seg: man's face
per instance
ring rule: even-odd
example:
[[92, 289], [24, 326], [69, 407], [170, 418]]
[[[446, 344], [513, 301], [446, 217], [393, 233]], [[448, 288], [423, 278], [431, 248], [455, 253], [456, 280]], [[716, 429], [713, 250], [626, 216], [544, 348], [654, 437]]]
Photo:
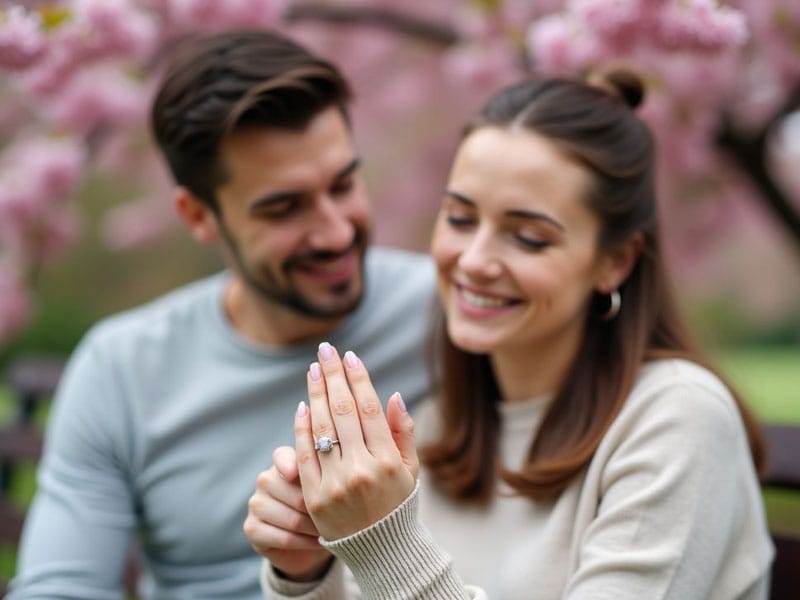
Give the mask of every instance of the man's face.
[[303, 131], [255, 128], [235, 132], [222, 144], [221, 157], [230, 177], [217, 191], [219, 210], [218, 222], [229, 261], [250, 291], [268, 303], [276, 304], [308, 317], [329, 318], [346, 315], [357, 306], [363, 291], [363, 260], [368, 237], [369, 206], [350, 132], [338, 108], [330, 108], [316, 116]]

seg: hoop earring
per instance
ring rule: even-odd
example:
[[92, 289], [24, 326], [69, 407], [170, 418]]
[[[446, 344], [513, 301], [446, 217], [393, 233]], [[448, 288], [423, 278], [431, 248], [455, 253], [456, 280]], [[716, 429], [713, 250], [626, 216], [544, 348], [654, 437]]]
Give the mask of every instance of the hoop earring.
[[609, 308], [604, 314], [599, 317], [600, 321], [605, 322], [613, 320], [619, 313], [621, 309], [621, 296], [618, 290], [616, 289], [609, 293]]

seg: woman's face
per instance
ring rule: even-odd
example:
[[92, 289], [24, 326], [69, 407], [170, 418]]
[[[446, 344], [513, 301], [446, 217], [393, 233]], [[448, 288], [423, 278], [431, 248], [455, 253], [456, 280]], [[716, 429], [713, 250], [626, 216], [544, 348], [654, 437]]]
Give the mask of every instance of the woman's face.
[[512, 356], [572, 353], [578, 348], [593, 290], [607, 292], [615, 288], [610, 261], [599, 256], [596, 248], [600, 221], [584, 202], [591, 179], [587, 169], [570, 159], [549, 140], [530, 131], [486, 126], [474, 131], [459, 145], [433, 235], [432, 254], [438, 266], [439, 292], [447, 317], [449, 336], [457, 347], [470, 352]]

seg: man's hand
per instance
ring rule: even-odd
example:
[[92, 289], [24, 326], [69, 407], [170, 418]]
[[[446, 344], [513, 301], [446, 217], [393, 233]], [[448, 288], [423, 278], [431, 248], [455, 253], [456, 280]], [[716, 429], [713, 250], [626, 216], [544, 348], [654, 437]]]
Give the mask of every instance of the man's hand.
[[307, 512], [300, 483], [294, 447], [279, 447], [273, 453], [273, 466], [257, 475], [256, 489], [248, 503], [248, 514], [243, 525], [244, 533], [255, 550], [267, 559], [280, 575], [294, 581], [312, 581], [322, 576], [333, 558], [318, 542], [319, 533]]

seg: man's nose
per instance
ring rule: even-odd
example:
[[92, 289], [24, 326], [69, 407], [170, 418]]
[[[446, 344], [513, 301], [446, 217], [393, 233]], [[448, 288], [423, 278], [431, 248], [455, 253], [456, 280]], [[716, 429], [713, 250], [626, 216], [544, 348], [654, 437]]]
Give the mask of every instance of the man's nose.
[[308, 238], [310, 248], [315, 251], [341, 252], [347, 249], [352, 244], [355, 232], [355, 227], [348, 215], [345, 204], [335, 202], [332, 198], [325, 196], [319, 200], [316, 207], [311, 216]]

